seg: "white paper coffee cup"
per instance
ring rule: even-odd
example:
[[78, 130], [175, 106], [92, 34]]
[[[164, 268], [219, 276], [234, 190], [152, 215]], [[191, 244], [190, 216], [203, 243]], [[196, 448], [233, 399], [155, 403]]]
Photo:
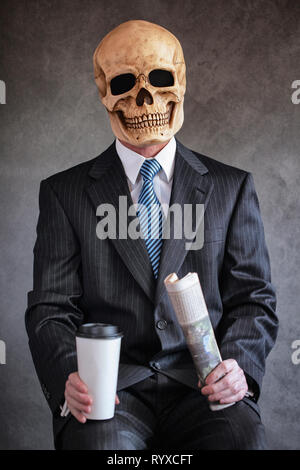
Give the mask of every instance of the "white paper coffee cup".
[[78, 372], [81, 379], [88, 387], [88, 392], [93, 401], [91, 408], [91, 413], [85, 414], [87, 419], [96, 420], [104, 420], [113, 418], [115, 410], [115, 400], [117, 385], [121, 341], [122, 333], [117, 326], [99, 323], [89, 323], [81, 325], [76, 334], [77, 359], [78, 363]]

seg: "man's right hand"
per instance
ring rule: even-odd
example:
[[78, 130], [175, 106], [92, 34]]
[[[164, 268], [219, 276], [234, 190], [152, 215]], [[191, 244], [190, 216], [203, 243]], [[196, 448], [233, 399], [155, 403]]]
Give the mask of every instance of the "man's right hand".
[[[88, 389], [86, 385], [80, 378], [78, 372], [75, 372], [70, 374], [66, 383], [65, 390], [65, 398], [67, 402], [68, 407], [72, 415], [81, 423], [85, 423], [87, 419], [83, 413], [83, 412], [87, 414], [91, 412], [92, 399], [88, 393]], [[116, 394], [115, 402], [117, 405], [120, 403], [117, 395]]]

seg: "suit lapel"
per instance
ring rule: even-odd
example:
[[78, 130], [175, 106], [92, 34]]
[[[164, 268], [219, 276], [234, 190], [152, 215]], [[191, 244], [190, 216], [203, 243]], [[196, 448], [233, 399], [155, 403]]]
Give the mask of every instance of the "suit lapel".
[[[110, 204], [115, 208], [117, 222], [116, 239], [110, 239], [125, 264], [137, 282], [153, 303], [155, 294], [155, 280], [144, 240], [141, 238], [134, 240], [128, 237], [124, 239], [118, 238], [121, 231], [126, 234], [128, 233], [128, 225], [134, 217], [124, 217], [125, 209], [127, 215], [129, 206], [133, 204], [129, 190], [127, 181], [123, 166], [119, 158], [115, 149], [115, 143], [113, 143], [106, 151], [97, 158], [88, 175], [93, 179], [93, 183], [85, 188], [96, 210], [100, 204]], [[126, 204], [119, 215], [119, 196], [126, 196]]]
[[[189, 150], [177, 141], [177, 147], [170, 206], [176, 203], [182, 207], [182, 212], [184, 204], [190, 204], [194, 207], [198, 204], [203, 204], [205, 210], [209, 200], [213, 188], [213, 184], [210, 178], [204, 177], [208, 171], [204, 164]], [[171, 234], [170, 238], [164, 240], [162, 249], [159, 273], [155, 297], [155, 305], [159, 303], [161, 297], [165, 291], [164, 280], [167, 275], [173, 272], [178, 272], [188, 252], [185, 244], [189, 241], [185, 237], [182, 229], [182, 239], [174, 239], [172, 236], [172, 224], [170, 224], [171, 230]]]
[[[190, 241], [184, 237], [184, 232], [181, 239], [173, 239], [171, 223], [171, 237], [164, 240], [162, 250], [158, 280], [154, 279], [152, 268], [144, 240], [140, 238], [134, 240], [128, 237], [124, 239], [119, 238], [119, 232], [128, 233], [128, 225], [134, 217], [123, 218], [124, 207], [121, 211], [122, 213], [119, 219], [119, 196], [126, 196], [126, 214], [132, 202], [124, 169], [115, 149], [114, 143], [96, 159], [90, 170], [89, 175], [92, 179], [91, 184], [87, 185], [86, 190], [96, 210], [100, 204], [110, 204], [116, 209], [117, 229], [117, 239], [110, 239], [125, 264], [137, 282], [152, 302], [158, 303], [165, 290], [163, 281], [170, 272], [178, 272], [187, 254], [186, 243]], [[189, 150], [178, 141], [177, 142], [175, 165], [170, 205], [177, 203], [183, 208], [183, 204], [203, 204], [206, 209], [213, 188], [213, 184], [210, 179], [204, 176], [208, 171], [204, 164]]]

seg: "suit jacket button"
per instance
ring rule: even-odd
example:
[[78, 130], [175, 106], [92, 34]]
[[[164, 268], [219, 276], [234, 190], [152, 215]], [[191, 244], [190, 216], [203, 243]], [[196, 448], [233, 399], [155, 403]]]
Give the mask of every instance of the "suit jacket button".
[[159, 320], [156, 324], [157, 328], [161, 330], [163, 330], [167, 328], [167, 321], [165, 320]]

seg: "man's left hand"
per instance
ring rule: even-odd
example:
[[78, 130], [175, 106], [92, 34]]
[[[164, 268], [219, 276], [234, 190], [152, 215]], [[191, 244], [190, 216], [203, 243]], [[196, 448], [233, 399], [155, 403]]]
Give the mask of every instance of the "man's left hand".
[[[223, 361], [206, 377], [205, 384], [201, 390], [201, 394], [208, 396], [208, 400], [211, 402], [230, 403], [240, 401], [245, 395], [248, 389], [248, 387], [244, 372], [239, 366], [235, 359], [228, 359]], [[200, 381], [198, 386], [201, 387]]]

